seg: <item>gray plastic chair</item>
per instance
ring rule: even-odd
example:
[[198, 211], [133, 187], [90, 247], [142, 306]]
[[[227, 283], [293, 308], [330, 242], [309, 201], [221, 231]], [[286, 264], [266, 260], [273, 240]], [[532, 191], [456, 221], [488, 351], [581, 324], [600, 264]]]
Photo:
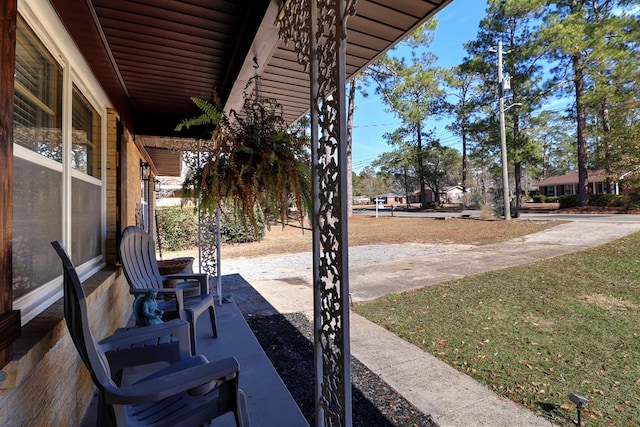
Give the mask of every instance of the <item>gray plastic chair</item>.
[[[203, 425], [224, 414], [233, 412], [238, 427], [249, 426], [245, 394], [238, 388], [239, 366], [235, 357], [210, 362], [202, 355], [184, 357], [165, 368], [130, 383], [124, 374], [121, 381], [116, 380], [103, 347], [95, 342], [89, 327], [85, 294], [73, 264], [58, 241], [51, 243], [61, 259], [64, 272], [64, 313], [67, 326], [72, 339], [99, 392], [98, 425], [135, 426], [190, 426]], [[142, 341], [149, 339], [159, 327], [166, 326], [162, 324], [131, 329], [124, 333], [129, 340], [135, 335]], [[108, 348], [113, 350], [119, 346], [116, 338], [108, 340]], [[130, 359], [131, 365], [149, 362], [144, 358]]]
[[[198, 317], [208, 311], [211, 322], [213, 337], [217, 337], [217, 322], [213, 297], [209, 293], [209, 279], [207, 274], [178, 274], [162, 276], [159, 271], [155, 253], [155, 243], [148, 233], [136, 226], [125, 227], [119, 247], [119, 253], [125, 275], [132, 294], [137, 295], [146, 293], [150, 289], [156, 290], [158, 294], [158, 308], [167, 313], [176, 312], [179, 318], [189, 321], [191, 332], [192, 354], [197, 353], [197, 334], [196, 327]], [[199, 295], [185, 296], [184, 292], [194, 286], [187, 281], [183, 287], [179, 284], [176, 288], [164, 287], [164, 281], [176, 279], [191, 279], [198, 280], [200, 287]], [[163, 297], [170, 297], [169, 301], [163, 301]]]

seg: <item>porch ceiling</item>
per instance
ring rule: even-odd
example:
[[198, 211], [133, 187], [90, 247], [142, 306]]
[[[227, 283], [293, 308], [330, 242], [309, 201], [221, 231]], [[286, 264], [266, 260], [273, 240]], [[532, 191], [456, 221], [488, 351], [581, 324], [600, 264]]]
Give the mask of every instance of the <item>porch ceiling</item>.
[[[287, 46], [278, 39], [275, 22], [282, 0], [50, 0], [54, 7], [127, 126], [137, 136], [147, 136], [143, 140], [154, 141], [156, 137], [207, 137], [196, 129], [178, 134], [172, 130], [182, 119], [198, 114], [189, 97], [210, 99], [214, 91], [218, 93], [226, 109], [240, 107], [246, 81], [254, 75], [256, 62], [261, 76], [261, 89], [264, 95], [275, 98], [283, 105], [287, 121], [293, 122], [309, 109], [309, 78], [297, 61], [292, 45]], [[353, 76], [452, 0], [357, 0], [356, 15], [348, 20], [347, 77]], [[160, 173], [161, 165], [156, 165]]]

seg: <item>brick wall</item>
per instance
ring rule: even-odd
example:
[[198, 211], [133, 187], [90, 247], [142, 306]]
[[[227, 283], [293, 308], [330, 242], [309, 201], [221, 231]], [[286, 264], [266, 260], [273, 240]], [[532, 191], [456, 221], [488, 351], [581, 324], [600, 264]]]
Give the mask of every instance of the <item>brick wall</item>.
[[118, 181], [117, 177], [118, 171], [119, 158], [117, 150], [117, 139], [118, 137], [117, 124], [119, 118], [114, 110], [108, 108], [107, 113], [107, 139], [106, 170], [107, 178], [106, 221], [107, 225], [106, 248], [107, 263], [110, 265], [115, 265], [117, 261], [117, 246], [116, 238], [120, 212], [118, 208], [117, 198], [118, 190], [117, 192]]

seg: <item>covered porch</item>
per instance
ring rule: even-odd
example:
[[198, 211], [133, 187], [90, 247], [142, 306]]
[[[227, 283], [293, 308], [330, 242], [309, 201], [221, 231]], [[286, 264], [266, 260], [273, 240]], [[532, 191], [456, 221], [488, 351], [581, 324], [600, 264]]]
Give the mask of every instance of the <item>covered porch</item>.
[[[451, 0], [385, 1], [240, 1], [0, 0], [0, 83], [0, 368], [0, 405], [12, 409], [0, 415], [0, 425], [56, 425], [62, 420], [75, 426], [87, 408], [92, 385], [62, 325], [59, 304], [63, 280], [48, 242], [58, 240], [68, 247], [86, 285], [95, 289], [92, 306], [100, 336], [108, 335], [127, 321], [130, 296], [115, 251], [125, 226], [138, 224], [153, 233], [153, 177], [179, 174], [180, 157], [171, 146], [208, 137], [201, 131], [177, 135], [174, 125], [194, 114], [190, 96], [209, 100], [214, 92], [219, 95], [226, 111], [239, 108], [248, 80], [256, 73], [262, 77], [261, 93], [278, 100], [289, 123], [311, 111], [314, 190], [313, 206], [316, 375], [317, 424], [351, 425], [348, 311], [348, 270], [346, 212], [346, 161], [345, 82], [446, 5]], [[243, 378], [253, 361], [241, 362]], [[339, 401], [341, 405], [325, 406], [328, 401]]]

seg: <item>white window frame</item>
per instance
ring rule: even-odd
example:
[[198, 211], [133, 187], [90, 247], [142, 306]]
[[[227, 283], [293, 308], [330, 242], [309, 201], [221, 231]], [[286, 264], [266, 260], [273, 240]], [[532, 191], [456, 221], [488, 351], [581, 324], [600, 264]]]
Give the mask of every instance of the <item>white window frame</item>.
[[[101, 186], [101, 224], [102, 246], [100, 255], [76, 267], [81, 280], [85, 280], [106, 265], [106, 204], [107, 182], [106, 165], [107, 143], [107, 109], [111, 107], [108, 97], [104, 92], [49, 2], [40, 0], [18, 0], [18, 13], [62, 68], [63, 78], [62, 110], [63, 160], [62, 164], [47, 158], [14, 143], [14, 155], [27, 160], [36, 161], [54, 170], [61, 171], [63, 175], [62, 244], [71, 254], [72, 235], [71, 212], [72, 202], [71, 191], [72, 177]], [[72, 99], [74, 84], [101, 118], [101, 175], [99, 179], [72, 168], [70, 159], [72, 127]], [[28, 322], [62, 297], [62, 275], [48, 283], [43, 284], [27, 294], [13, 301], [13, 308], [21, 311], [22, 326]]]

